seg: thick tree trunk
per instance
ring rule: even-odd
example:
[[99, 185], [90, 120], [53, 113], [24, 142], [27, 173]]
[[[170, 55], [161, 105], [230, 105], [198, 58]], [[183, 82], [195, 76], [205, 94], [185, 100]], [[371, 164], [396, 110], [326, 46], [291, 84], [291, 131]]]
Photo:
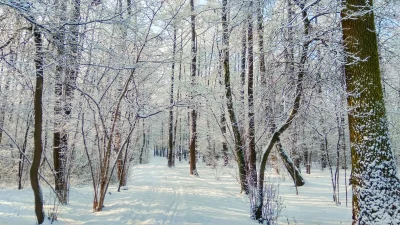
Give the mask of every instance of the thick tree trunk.
[[225, 93], [227, 104], [228, 113], [230, 120], [234, 136], [235, 145], [234, 150], [236, 155], [239, 171], [239, 178], [241, 186], [241, 191], [243, 191], [247, 194], [249, 193], [248, 186], [246, 179], [246, 172], [244, 156], [243, 149], [242, 138], [240, 134], [239, 125], [234, 111], [233, 104], [232, 93], [230, 81], [229, 55], [229, 38], [228, 21], [228, 17], [227, 0], [222, 0], [222, 25], [223, 29], [222, 44], [222, 57], [224, 74], [225, 88]]
[[353, 192], [353, 224], [398, 224], [400, 216], [399, 204], [400, 200], [400, 183], [397, 173], [396, 163], [394, 159], [394, 154], [390, 145], [389, 139], [385, 105], [383, 95], [379, 64], [377, 39], [375, 31], [374, 17], [372, 0], [347, 0], [341, 13], [342, 19], [342, 28], [344, 44], [347, 54], [347, 63], [345, 67], [346, 83], [346, 89], [349, 94], [347, 101], [348, 108], [351, 109], [348, 113], [352, 164], [351, 181]]
[[44, 220], [43, 201], [43, 197], [41, 189], [38, 178], [39, 168], [41, 159], [42, 151], [42, 105], [43, 83], [43, 60], [44, 60], [42, 47], [43, 43], [41, 33], [35, 25], [34, 27], [34, 39], [36, 50], [35, 62], [36, 74], [36, 85], [34, 97], [34, 153], [30, 173], [31, 186], [34, 193], [35, 203], [35, 211], [38, 223], [38, 224], [42, 224]]

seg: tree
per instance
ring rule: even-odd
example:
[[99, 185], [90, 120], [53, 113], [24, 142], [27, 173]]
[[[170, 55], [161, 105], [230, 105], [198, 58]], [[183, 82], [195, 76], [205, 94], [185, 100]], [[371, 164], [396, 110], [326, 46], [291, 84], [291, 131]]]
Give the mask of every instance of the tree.
[[[280, 137], [282, 133], [286, 131], [291, 125], [299, 112], [302, 98], [303, 94], [303, 81], [306, 74], [306, 64], [308, 59], [308, 55], [309, 47], [312, 41], [308, 40], [302, 42], [302, 50], [300, 55], [299, 70], [297, 73], [297, 78], [294, 85], [295, 87], [295, 94], [291, 109], [289, 114], [281, 125], [275, 129], [267, 144], [263, 153], [259, 170], [258, 175], [258, 179], [256, 203], [256, 208], [251, 216], [255, 219], [261, 221], [264, 219], [262, 214], [264, 202], [264, 184], [265, 170], [268, 158], [275, 144], [278, 144], [278, 149], [282, 149], [279, 145], [280, 141]], [[306, 8], [303, 2], [294, 1], [301, 10], [301, 16], [304, 25], [303, 30], [304, 37], [310, 35], [310, 21], [308, 17], [308, 11], [307, 9], [313, 5], [318, 3], [318, 0], [311, 5]], [[283, 158], [290, 158], [287, 156], [280, 156]], [[297, 182], [305, 184], [303, 180]], [[291, 171], [295, 171], [295, 167], [293, 167]], [[281, 154], [284, 152], [280, 150]]]
[[[191, 66], [192, 88], [194, 89], [196, 86], [196, 56], [197, 52], [196, 45], [196, 33], [195, 26], [196, 18], [194, 4], [194, 0], [190, 0], [191, 16]], [[196, 149], [197, 131], [196, 127], [197, 117], [195, 106], [192, 106], [191, 113], [191, 128], [190, 147], [189, 145], [190, 153], [190, 174], [198, 176], [198, 174], [196, 168]], [[193, 89], [191, 95], [191, 97], [193, 101], [194, 97]]]
[[341, 13], [342, 19], [342, 30], [345, 50], [347, 54], [345, 70], [347, 98], [349, 125], [351, 149], [352, 169], [350, 181], [353, 191], [352, 205], [353, 209], [353, 224], [398, 224], [400, 216], [399, 204], [400, 200], [400, 184], [393, 152], [389, 141], [388, 126], [381, 82], [377, 40], [375, 30], [373, 4], [373, 0], [346, 0]]
[[[173, 151], [174, 143], [174, 134], [173, 129], [174, 131], [173, 116], [173, 110], [174, 109], [170, 108], [169, 113], [169, 130], [168, 143], [169, 147], [168, 156], [168, 167], [173, 167], [174, 165], [174, 155]], [[177, 29], [175, 24], [173, 27], [173, 46], [172, 57], [171, 74], [170, 101], [170, 105], [173, 105], [174, 101], [174, 82], [175, 62], [176, 49], [177, 45], [176, 42], [177, 36], [176, 38]], [[176, 131], [176, 127], [175, 125], [175, 129]]]
[[242, 138], [240, 134], [239, 124], [237, 120], [233, 106], [232, 92], [231, 85], [230, 77], [229, 52], [229, 38], [228, 15], [227, 0], [222, 0], [222, 26], [223, 30], [222, 39], [222, 59], [224, 76], [225, 86], [225, 94], [228, 113], [232, 128], [235, 142], [234, 149], [239, 169], [239, 179], [241, 187], [241, 191], [243, 191], [247, 194], [249, 192], [248, 187], [246, 180], [246, 168], [243, 151], [244, 147], [242, 143]]
[[247, 22], [247, 26], [248, 56], [248, 87], [247, 91], [248, 97], [248, 148], [247, 154], [248, 158], [248, 183], [250, 188], [255, 190], [257, 185], [256, 155], [255, 146], [256, 148], [255, 139], [255, 126], [254, 122], [255, 118], [254, 107], [254, 93], [253, 89], [254, 83], [254, 70], [253, 59], [254, 61], [253, 52], [253, 17], [252, 15], [253, 1], [249, 1], [249, 5]]
[[67, 4], [63, 1], [57, 2], [56, 12], [58, 16], [58, 28], [54, 33], [54, 44], [56, 48], [56, 52], [60, 62], [56, 63], [55, 80], [55, 87], [54, 91], [55, 97], [54, 115], [55, 117], [53, 137], [53, 156], [55, 175], [55, 189], [60, 202], [67, 205], [69, 189], [68, 191], [71, 163], [71, 158], [72, 153], [69, 144], [69, 132], [68, 128], [71, 120], [74, 94], [79, 68], [79, 53], [78, 49], [79, 41], [79, 28], [78, 24], [80, 19], [80, 0], [73, 0], [72, 5], [71, 22], [76, 23], [67, 27], [63, 23], [67, 22], [67, 12], [66, 14]]
[[36, 25], [33, 25], [34, 40], [36, 51], [35, 63], [36, 75], [36, 85], [34, 99], [34, 154], [31, 167], [30, 174], [31, 186], [34, 193], [35, 203], [35, 211], [38, 223], [42, 224], [44, 220], [43, 202], [43, 198], [41, 189], [38, 178], [39, 168], [41, 160], [42, 152], [42, 107], [43, 85], [43, 64], [44, 59], [42, 46], [43, 44], [42, 35], [39, 29]]

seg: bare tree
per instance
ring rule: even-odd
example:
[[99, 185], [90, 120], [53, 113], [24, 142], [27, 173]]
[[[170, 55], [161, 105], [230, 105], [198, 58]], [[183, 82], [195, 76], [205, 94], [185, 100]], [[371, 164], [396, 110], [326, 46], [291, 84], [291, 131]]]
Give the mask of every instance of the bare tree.
[[[195, 26], [196, 18], [194, 4], [194, 0], [190, 0], [191, 16], [191, 67], [192, 87], [193, 89], [191, 95], [192, 100], [194, 100], [194, 94], [193, 92], [196, 87], [196, 57], [197, 53], [196, 42], [196, 31]], [[196, 152], [197, 130], [197, 113], [195, 107], [196, 106], [192, 106], [191, 113], [190, 112], [191, 119], [190, 148], [189, 146], [190, 152], [190, 174], [198, 176], [198, 173], [196, 167]]]
[[43, 69], [44, 62], [43, 49], [43, 44], [42, 35], [39, 29], [36, 25], [33, 25], [34, 40], [36, 51], [35, 59], [36, 79], [35, 91], [34, 100], [34, 154], [31, 167], [30, 174], [31, 186], [34, 193], [35, 201], [35, 211], [38, 223], [42, 224], [44, 220], [43, 201], [43, 197], [41, 189], [38, 178], [39, 168], [41, 160], [42, 152], [42, 118], [43, 114], [42, 107], [43, 85], [44, 76]]
[[240, 133], [239, 126], [235, 113], [233, 106], [232, 91], [231, 86], [230, 75], [229, 52], [229, 27], [228, 23], [229, 11], [227, 6], [228, 2], [227, 0], [222, 0], [222, 27], [223, 31], [222, 36], [222, 58], [224, 78], [225, 88], [225, 94], [228, 113], [233, 132], [234, 140], [235, 144], [234, 149], [238, 165], [239, 173], [239, 179], [241, 187], [241, 191], [243, 191], [247, 194], [249, 192], [248, 187], [246, 180], [246, 167], [244, 157], [244, 147], [242, 143], [242, 138]]
[[[173, 109], [171, 108], [170, 107], [169, 114], [169, 145], [168, 162], [168, 166], [170, 167], [174, 166], [174, 154], [173, 150], [174, 146], [174, 137], [177, 135], [174, 135], [173, 113]], [[172, 59], [171, 72], [171, 76], [170, 101], [170, 105], [173, 105], [174, 101], [174, 81], [175, 63], [175, 59], [177, 43], [176, 44], [177, 36], [176, 38], [177, 33], [177, 29], [175, 24], [173, 27], [173, 44]], [[176, 127], [175, 125], [175, 129], [176, 131]]]

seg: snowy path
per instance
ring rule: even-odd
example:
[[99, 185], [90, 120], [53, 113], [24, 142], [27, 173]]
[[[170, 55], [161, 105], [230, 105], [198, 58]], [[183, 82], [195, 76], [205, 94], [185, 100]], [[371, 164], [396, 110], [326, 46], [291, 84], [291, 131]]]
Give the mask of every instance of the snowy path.
[[[151, 159], [149, 164], [139, 165], [132, 167], [128, 184], [128, 190], [122, 190], [118, 194], [116, 185], [110, 185], [105, 202], [105, 207], [102, 212], [92, 213], [93, 190], [91, 186], [72, 188], [70, 195], [70, 203], [65, 206], [59, 206], [59, 218], [55, 224], [90, 225], [123, 225], [127, 224], [150, 225], [193, 225], [197, 224], [222, 225], [253, 225], [258, 224], [249, 218], [247, 197], [239, 193], [239, 186], [232, 174], [236, 173], [235, 168], [221, 167], [218, 173], [221, 179], [217, 181], [214, 176], [216, 172], [203, 164], [198, 164], [199, 177], [188, 176], [189, 168], [187, 162], [180, 163], [176, 162], [176, 168], [168, 168], [166, 159], [157, 157]], [[308, 224], [351, 224], [351, 207], [346, 208], [343, 201], [340, 207], [332, 203], [330, 180], [328, 172], [322, 172], [315, 169], [310, 176], [305, 174], [307, 184], [299, 189], [299, 195], [295, 195], [295, 191], [292, 182], [281, 173], [280, 190], [284, 205], [279, 224]], [[33, 198], [31, 189], [27, 187], [21, 191], [15, 190], [15, 186], [8, 189], [0, 189], [0, 225], [14, 225], [35, 224], [33, 209]], [[47, 188], [43, 192], [45, 200], [49, 203], [51, 194]], [[47, 203], [45, 207], [46, 213], [51, 206]], [[45, 224], [50, 224], [46, 219]]]
[[131, 222], [134, 224], [243, 224], [254, 223], [248, 217], [246, 209], [248, 207], [243, 196], [238, 193], [239, 189], [234, 190], [230, 190], [232, 196], [225, 192], [228, 190], [220, 185], [213, 188], [214, 184], [208, 179], [188, 176], [188, 167], [187, 163], [181, 163], [177, 162], [176, 168], [166, 169], [166, 159], [154, 158], [149, 165], [141, 165], [136, 168], [137, 172], [133, 171], [133, 175], [130, 182], [131, 186], [127, 192], [131, 192], [135, 193], [135, 202], [132, 206], [132, 218]]

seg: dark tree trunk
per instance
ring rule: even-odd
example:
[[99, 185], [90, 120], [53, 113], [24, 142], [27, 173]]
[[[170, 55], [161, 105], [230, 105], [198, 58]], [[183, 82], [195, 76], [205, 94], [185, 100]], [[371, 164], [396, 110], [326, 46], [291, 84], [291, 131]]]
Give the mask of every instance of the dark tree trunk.
[[[190, 147], [189, 145], [190, 153], [190, 174], [198, 176], [198, 174], [196, 168], [196, 151], [197, 129], [197, 113], [195, 107], [196, 106], [192, 106], [191, 113], [191, 128]], [[197, 88], [196, 87], [196, 54], [197, 56], [196, 41], [195, 20], [196, 18], [194, 6], [194, 0], [190, 0], [191, 14], [191, 58], [192, 56], [191, 65], [192, 88], [193, 89]], [[191, 97], [193, 101], [193, 98], [194, 100], [193, 92]]]
[[[145, 127], [144, 118], [143, 120], [143, 124], [142, 122], [143, 128], [143, 135], [142, 146], [140, 151], [139, 160], [139, 164], [142, 164], [143, 162], [143, 154], [145, 150], [146, 138], [146, 134]], [[163, 157], [164, 155], [164, 149], [162, 150], [163, 152]]]
[[34, 193], [35, 203], [35, 211], [38, 223], [38, 224], [42, 224], [44, 220], [43, 201], [43, 197], [41, 189], [38, 178], [39, 168], [41, 160], [42, 150], [42, 105], [43, 83], [43, 69], [44, 59], [42, 46], [43, 44], [41, 33], [36, 25], [34, 27], [34, 39], [36, 50], [35, 62], [36, 74], [36, 85], [34, 97], [34, 153], [30, 173], [31, 186]]
[[252, 13], [253, 5], [253, 1], [250, 1], [247, 21], [248, 27], [247, 31], [248, 51], [248, 87], [247, 91], [248, 95], [248, 122], [249, 120], [248, 129], [248, 149], [247, 153], [248, 157], [248, 184], [250, 188], [255, 190], [257, 185], [256, 157], [255, 144], [255, 126], [254, 122], [255, 118], [254, 111], [253, 80], [254, 80], [253, 49], [253, 18]]

